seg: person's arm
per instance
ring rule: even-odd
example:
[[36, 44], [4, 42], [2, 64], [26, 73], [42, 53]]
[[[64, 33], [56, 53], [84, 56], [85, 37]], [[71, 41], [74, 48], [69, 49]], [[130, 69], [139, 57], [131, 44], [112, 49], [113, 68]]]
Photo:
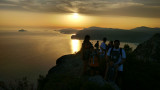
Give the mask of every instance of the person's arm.
[[117, 65], [119, 66], [123, 64], [125, 64], [123, 63], [127, 60], [126, 59], [122, 59], [122, 61]]
[[99, 48], [103, 51], [104, 51], [106, 50], [101, 47]]
[[123, 65], [126, 60], [126, 54], [123, 48], [122, 51], [122, 60], [118, 65], [119, 67], [122, 63]]

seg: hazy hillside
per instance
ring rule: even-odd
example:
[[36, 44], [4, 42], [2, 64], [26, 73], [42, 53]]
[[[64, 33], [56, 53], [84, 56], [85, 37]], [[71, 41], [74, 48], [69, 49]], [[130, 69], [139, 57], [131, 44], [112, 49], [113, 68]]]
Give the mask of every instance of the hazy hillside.
[[74, 38], [79, 39], [83, 39], [86, 34], [90, 35], [91, 37], [91, 39], [96, 40], [100, 40], [104, 37], [106, 37], [109, 39], [107, 40], [112, 40], [119, 39], [120, 41], [127, 42], [137, 42], [139, 43], [144, 41], [150, 38], [153, 34], [158, 33], [160, 33], [160, 28], [150, 28], [146, 27], [142, 26], [144, 27], [139, 27], [132, 29], [128, 30], [122, 29], [106, 28], [95, 27], [85, 28], [84, 29], [77, 32], [77, 34], [72, 36], [71, 38], [74, 39]]

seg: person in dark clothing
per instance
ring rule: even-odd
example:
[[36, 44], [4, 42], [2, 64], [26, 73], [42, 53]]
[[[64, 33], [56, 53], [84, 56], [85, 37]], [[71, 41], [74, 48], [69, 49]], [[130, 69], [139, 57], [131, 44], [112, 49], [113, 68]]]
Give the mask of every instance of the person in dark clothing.
[[106, 46], [107, 38], [105, 37], [104, 36], [103, 41], [100, 46], [100, 52], [99, 50], [100, 54], [100, 73], [102, 76], [103, 78], [105, 74], [106, 65], [106, 61], [105, 58], [107, 50], [107, 44]]
[[88, 40], [90, 40], [90, 36], [88, 35], [86, 35], [82, 44], [82, 53], [83, 67], [83, 75], [86, 73], [87, 69], [90, 56], [91, 52], [92, 54], [93, 47], [92, 43]]
[[97, 51], [99, 48], [99, 41], [98, 40], [96, 44], [95, 45]]
[[111, 48], [113, 48], [114, 47], [113, 42], [114, 41], [110, 41], [108, 45], [108, 49]]
[[122, 88], [123, 72], [123, 65], [126, 59], [126, 55], [125, 50], [119, 47], [120, 46], [120, 42], [119, 40], [115, 40], [114, 43], [114, 47], [109, 49], [107, 53], [106, 60], [106, 62], [109, 62], [105, 64], [107, 64], [108, 67], [106, 67], [105, 78], [106, 79], [110, 80], [108, 81], [112, 81], [116, 82], [120, 89], [121, 88]]

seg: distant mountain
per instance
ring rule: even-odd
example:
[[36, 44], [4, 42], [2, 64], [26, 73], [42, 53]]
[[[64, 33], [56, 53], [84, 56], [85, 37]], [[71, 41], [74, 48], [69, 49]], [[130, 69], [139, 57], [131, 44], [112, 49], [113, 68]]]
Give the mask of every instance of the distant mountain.
[[107, 40], [112, 40], [119, 39], [120, 41], [127, 42], [134, 42], [139, 43], [149, 39], [150, 37], [156, 33], [160, 33], [160, 28], [150, 28], [146, 27], [142, 26], [144, 27], [140, 27], [133, 29], [127, 30], [123, 29], [109, 28], [92, 27], [88, 28], [84, 28], [84, 29], [77, 32], [76, 35], [72, 35], [71, 38], [74, 39], [84, 39], [85, 34], [86, 35], [90, 35], [92, 40], [102, 40], [103, 37], [107, 37], [109, 39]]
[[158, 33], [160, 30], [160, 28], [153, 28], [142, 26], [143, 27], [138, 27], [130, 30], [133, 30], [131, 31], [143, 32], [154, 33]]

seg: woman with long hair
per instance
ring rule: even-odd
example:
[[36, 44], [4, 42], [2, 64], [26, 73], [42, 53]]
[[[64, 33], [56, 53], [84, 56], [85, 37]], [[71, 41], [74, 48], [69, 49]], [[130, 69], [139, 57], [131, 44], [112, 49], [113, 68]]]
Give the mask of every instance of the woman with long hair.
[[92, 54], [93, 47], [92, 43], [88, 40], [90, 40], [90, 36], [88, 35], [86, 35], [82, 44], [82, 53], [83, 67], [83, 75], [86, 74], [89, 60], [90, 56], [91, 52]]

